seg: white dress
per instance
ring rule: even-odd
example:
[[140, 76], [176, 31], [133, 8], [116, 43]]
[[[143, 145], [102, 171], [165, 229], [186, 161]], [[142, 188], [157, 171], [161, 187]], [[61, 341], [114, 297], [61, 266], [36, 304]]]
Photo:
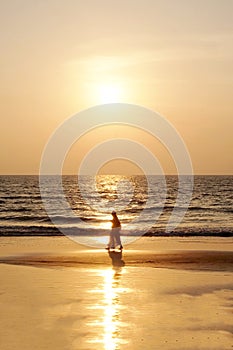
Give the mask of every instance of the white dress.
[[120, 247], [122, 246], [120, 237], [120, 233], [121, 227], [114, 227], [116, 228], [112, 228], [110, 232], [109, 239], [108, 247], [111, 248], [115, 248], [119, 246]]

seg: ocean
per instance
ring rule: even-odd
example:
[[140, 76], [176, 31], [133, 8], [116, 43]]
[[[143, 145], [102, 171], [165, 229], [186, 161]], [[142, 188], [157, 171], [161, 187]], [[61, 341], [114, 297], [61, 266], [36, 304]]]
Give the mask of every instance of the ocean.
[[[233, 236], [233, 176], [195, 176], [192, 198], [186, 213], [181, 222], [174, 230], [166, 233], [166, 226], [176, 202], [178, 181], [176, 176], [166, 176], [166, 186], [165, 201], [164, 205], [160, 205], [163, 189], [160, 177], [153, 176], [155, 194], [148, 194], [148, 190], [146, 177], [142, 175], [130, 176], [100, 175], [96, 176], [96, 192], [89, 191], [83, 199], [78, 183], [78, 176], [62, 176], [65, 197], [72, 211], [71, 217], [65, 208], [59, 208], [58, 204], [62, 194], [56, 191], [56, 176], [47, 176], [47, 201], [50, 205], [50, 211], [48, 216], [41, 198], [38, 176], [1, 176], [0, 177], [0, 236], [47, 236], [71, 234], [79, 229], [82, 235], [104, 235], [110, 228], [111, 210], [116, 208], [123, 227], [129, 225], [132, 220], [137, 219], [141, 227], [146, 227], [145, 235], [152, 236], [217, 236], [228, 237]], [[118, 198], [117, 186], [121, 180], [121, 190], [123, 194], [123, 203], [116, 202]], [[82, 177], [82, 183], [88, 188], [90, 181], [90, 176]], [[150, 195], [150, 206], [145, 207]], [[126, 185], [128, 180], [131, 185], [130, 190]], [[105, 209], [101, 206], [102, 200], [105, 204]], [[54, 218], [56, 222], [56, 227], [53, 222]], [[124, 203], [124, 195], [127, 199]], [[129, 200], [127, 195], [131, 196]]]

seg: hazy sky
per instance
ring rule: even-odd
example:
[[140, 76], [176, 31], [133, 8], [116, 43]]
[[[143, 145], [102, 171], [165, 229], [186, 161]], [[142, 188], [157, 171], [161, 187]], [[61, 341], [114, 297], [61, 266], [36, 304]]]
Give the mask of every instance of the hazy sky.
[[[82, 0], [0, 0], [0, 97], [1, 129], [0, 174], [37, 174], [42, 151], [47, 140], [56, 127], [70, 116], [85, 108], [105, 102], [127, 102], [142, 105], [157, 111], [171, 122], [182, 136], [188, 147], [196, 174], [233, 174], [233, 136], [233, 0], [116, 0]], [[162, 149], [159, 154], [166, 173], [173, 172], [173, 167]], [[82, 141], [76, 151], [79, 158], [85, 154], [89, 143], [88, 138]], [[77, 158], [69, 156], [66, 172], [73, 173], [77, 167]], [[110, 129], [107, 134], [113, 137], [119, 131]], [[99, 136], [93, 134], [88, 137], [95, 143]], [[141, 138], [149, 145], [153, 143], [145, 135]], [[156, 152], [159, 147], [152, 145], [152, 151]], [[106, 139], [106, 133], [102, 132], [102, 139]]]

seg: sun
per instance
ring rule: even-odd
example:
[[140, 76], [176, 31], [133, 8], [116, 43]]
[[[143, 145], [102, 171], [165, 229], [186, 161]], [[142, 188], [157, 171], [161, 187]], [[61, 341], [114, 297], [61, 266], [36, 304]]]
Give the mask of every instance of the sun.
[[119, 86], [111, 84], [107, 84], [103, 85], [100, 85], [99, 88], [99, 98], [102, 104], [103, 103], [108, 103], [119, 102], [121, 95], [121, 90]]
[[104, 104], [121, 102], [124, 98], [124, 94], [122, 86], [118, 83], [100, 83], [98, 84], [94, 84], [93, 88], [92, 89], [92, 93], [95, 100], [99, 103]]

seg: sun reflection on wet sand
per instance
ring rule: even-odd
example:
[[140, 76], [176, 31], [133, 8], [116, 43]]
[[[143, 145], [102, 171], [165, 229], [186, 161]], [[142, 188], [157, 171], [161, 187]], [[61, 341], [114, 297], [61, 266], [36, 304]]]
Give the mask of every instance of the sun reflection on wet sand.
[[[89, 339], [88, 342], [96, 344], [96, 349], [113, 350], [118, 350], [120, 345], [120, 344], [127, 343], [127, 341], [122, 339], [121, 336], [120, 331], [123, 324], [120, 319], [122, 306], [120, 300], [120, 294], [129, 290], [126, 288], [121, 288], [120, 283], [122, 269], [120, 267], [110, 270], [104, 270], [100, 271], [100, 276], [103, 277], [103, 283], [96, 289], [89, 292], [92, 293], [99, 293], [100, 296], [98, 304], [92, 305], [91, 309], [98, 309], [103, 311], [102, 315], [93, 322], [87, 324], [92, 327], [97, 327], [99, 336], [94, 339]], [[98, 344], [101, 346], [99, 348]]]

